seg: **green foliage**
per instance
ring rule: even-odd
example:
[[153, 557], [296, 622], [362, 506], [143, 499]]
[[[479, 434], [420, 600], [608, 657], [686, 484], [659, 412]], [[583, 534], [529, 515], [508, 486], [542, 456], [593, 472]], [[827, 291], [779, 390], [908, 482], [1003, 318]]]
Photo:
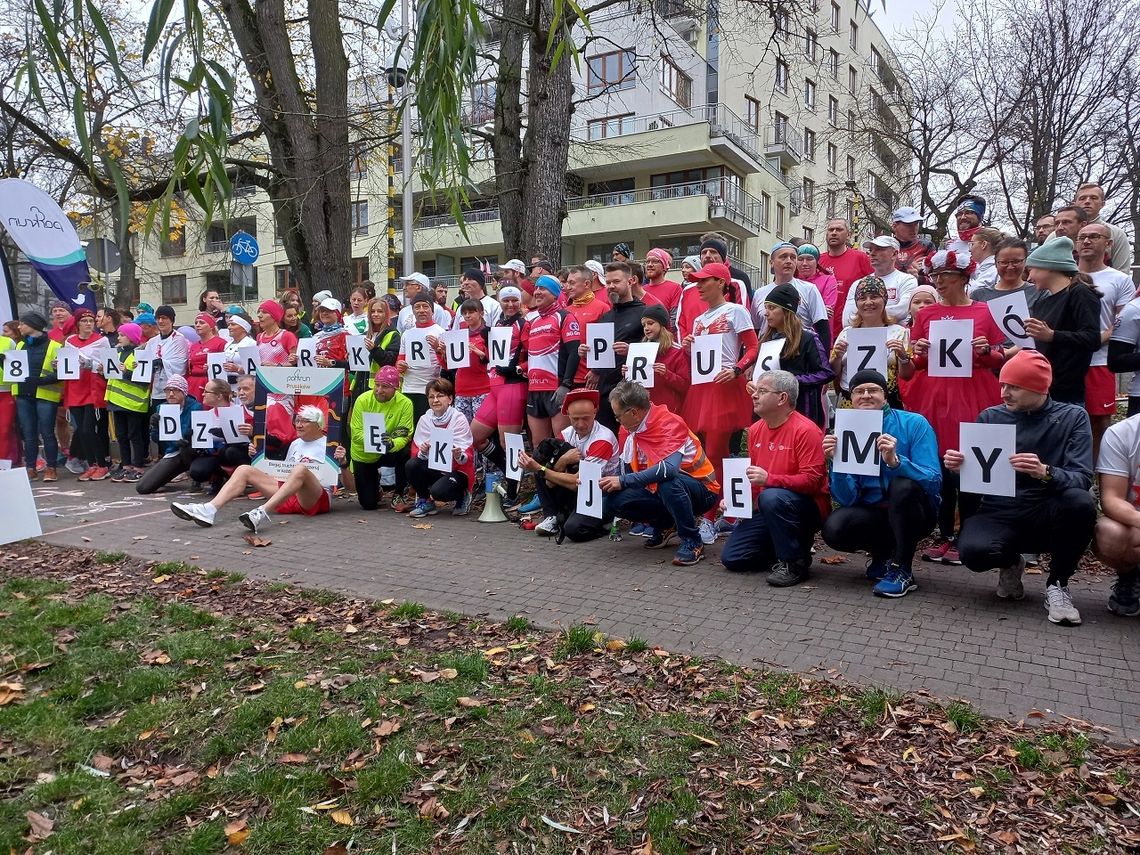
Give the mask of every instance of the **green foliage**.
[[559, 650], [565, 656], [572, 656], [589, 652], [595, 648], [595, 630], [588, 626], [575, 624], [571, 626], [564, 632], [559, 641]]

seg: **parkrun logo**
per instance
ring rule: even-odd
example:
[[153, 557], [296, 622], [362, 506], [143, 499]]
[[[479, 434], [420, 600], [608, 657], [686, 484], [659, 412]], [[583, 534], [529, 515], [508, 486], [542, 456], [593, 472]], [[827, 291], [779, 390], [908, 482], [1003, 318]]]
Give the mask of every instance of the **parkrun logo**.
[[30, 219], [24, 219], [17, 217], [8, 217], [8, 223], [18, 228], [41, 228], [51, 230], [57, 230], [65, 234], [64, 227], [60, 221], [55, 219], [50, 219], [36, 206], [31, 206], [29, 212]]

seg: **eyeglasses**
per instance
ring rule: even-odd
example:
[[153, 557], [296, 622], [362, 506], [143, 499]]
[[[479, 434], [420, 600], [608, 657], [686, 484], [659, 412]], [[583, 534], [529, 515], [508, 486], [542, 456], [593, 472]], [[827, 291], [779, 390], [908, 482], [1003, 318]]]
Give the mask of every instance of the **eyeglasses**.
[[873, 396], [882, 393], [881, 387], [875, 385], [873, 386], [868, 386], [860, 387], [851, 391], [852, 397], [859, 396]]
[[759, 388], [755, 388], [753, 393], [754, 395], [775, 394], [780, 394], [780, 392], [776, 390], [767, 389]]
[[1077, 237], [1077, 241], [1084, 241], [1105, 240], [1109, 237], [1099, 234], [1079, 234]]

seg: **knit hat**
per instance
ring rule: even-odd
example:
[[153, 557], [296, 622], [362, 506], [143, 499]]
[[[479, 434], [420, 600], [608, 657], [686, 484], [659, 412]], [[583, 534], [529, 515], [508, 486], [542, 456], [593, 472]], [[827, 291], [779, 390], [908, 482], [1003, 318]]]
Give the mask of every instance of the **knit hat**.
[[519, 288], [512, 286], [506, 286], [498, 290], [498, 296], [500, 300], [512, 298], [522, 300], [522, 293]]
[[201, 321], [211, 328], [215, 330], [217, 329], [217, 321], [211, 313], [207, 312], [199, 312], [195, 318], [195, 322]]
[[691, 274], [691, 278], [695, 281], [712, 278], [723, 279], [727, 284], [731, 279], [731, 271], [725, 263], [713, 262], [695, 271]]
[[399, 388], [400, 384], [400, 376], [398, 371], [393, 365], [387, 365], [380, 368], [377, 372], [375, 377], [376, 383], [389, 386], [395, 388]]
[[135, 323], [141, 326], [145, 325], [156, 326], [156, 317], [153, 313], [145, 312], [138, 315], [135, 319]]
[[568, 392], [564, 399], [561, 409], [562, 415], [568, 415], [568, 407], [574, 402], [580, 400], [586, 400], [591, 402], [596, 410], [600, 407], [600, 392], [596, 389], [587, 389], [583, 388]]
[[802, 256], [807, 255], [813, 257], [817, 262], [820, 258], [820, 251], [814, 244], [806, 243], [800, 245], [797, 250], [797, 256]]
[[867, 276], [857, 282], [854, 288], [854, 299], [858, 300], [867, 295], [876, 296], [880, 296], [886, 299], [888, 295], [888, 290], [885, 282], [880, 277], [873, 276]]
[[986, 202], [982, 197], [972, 195], [965, 197], [955, 210], [955, 214], [966, 210], [972, 212], [978, 217], [979, 221], [984, 221], [987, 207]]
[[1052, 368], [1047, 358], [1036, 350], [1023, 349], [1007, 361], [1000, 370], [999, 383], [1016, 386], [1040, 394], [1048, 394], [1053, 378]]
[[666, 269], [670, 269], [673, 260], [671, 254], [664, 249], [655, 247], [649, 250], [646, 255], [647, 259], [653, 258], [660, 262]]
[[652, 304], [647, 306], [642, 316], [643, 320], [647, 318], [655, 321], [664, 328], [668, 329], [672, 323], [668, 312], [662, 304]]
[[553, 263], [546, 259], [540, 259], [532, 265], [532, 268], [536, 268], [552, 274], [556, 271]]
[[728, 256], [728, 251], [727, 244], [722, 240], [715, 238], [708, 238], [701, 243], [700, 250], [702, 253], [706, 248], [710, 248], [716, 251], [720, 256], [723, 261], [727, 262]]
[[323, 290], [313, 294], [313, 302], [319, 305], [324, 300], [332, 298], [334, 294], [329, 290]]
[[683, 258], [682, 264], [687, 264], [695, 270], [701, 268], [701, 261], [699, 255], [690, 255]]
[[789, 312], [795, 312], [799, 309], [800, 299], [799, 293], [791, 283], [784, 283], [774, 287], [771, 292], [764, 297], [764, 302], [771, 304]]
[[430, 304], [434, 304], [434, 298], [426, 293], [422, 291], [412, 298], [410, 305], [414, 306], [418, 303], [425, 302]]
[[482, 270], [476, 268], [472, 268], [463, 271], [462, 278], [464, 278], [476, 281], [485, 288], [486, 284], [485, 275]]
[[852, 391], [862, 385], [873, 383], [883, 389], [885, 394], [888, 390], [887, 381], [881, 373], [873, 369], [865, 369], [855, 373], [850, 379], [849, 383], [849, 387]]
[[232, 304], [224, 310], [223, 315], [245, 314], [245, 309], [241, 306], [236, 304]]
[[36, 311], [29, 311], [20, 315], [19, 320], [26, 325], [40, 332], [44, 331], [48, 327], [48, 322], [42, 314]]
[[[911, 294], [910, 303], [913, 304], [914, 297], [922, 293], [928, 294], [934, 298], [936, 303], [939, 299], [937, 290], [933, 286], [925, 284], [919, 284]], [[910, 305], [908, 305], [908, 310], [910, 309]]]
[[143, 302], [140, 302], [136, 308], [137, 314], [154, 314], [155, 310], [151, 304]]
[[284, 315], [284, 309], [276, 300], [265, 300], [259, 305], [258, 310], [271, 316], [277, 324], [280, 324]]
[[168, 305], [160, 305], [154, 312], [155, 317], [165, 317], [173, 321], [176, 319], [176, 314], [174, 309]]
[[944, 272], [955, 272], [967, 277], [971, 276], [976, 268], [968, 253], [958, 253], [954, 250], [940, 250], [929, 255], [923, 262], [923, 271], [929, 275]]
[[1028, 257], [1025, 264], [1026, 269], [1039, 269], [1052, 270], [1069, 273], [1075, 273], [1079, 270], [1073, 257], [1074, 245], [1068, 237], [1058, 237], [1036, 248]]
[[174, 389], [185, 394], [189, 393], [188, 383], [182, 375], [174, 374], [168, 377], [163, 387], [163, 391]]
[[49, 309], [52, 310], [59, 308], [66, 310], [70, 312], [70, 308], [67, 303], [61, 300], [52, 300], [49, 306]]
[[117, 332], [121, 335], [125, 336], [133, 345], [137, 346], [142, 343], [142, 331], [137, 323], [129, 322], [119, 326]]
[[630, 245], [624, 242], [620, 242], [614, 246], [613, 251], [614, 251], [628, 259], [633, 257], [633, 251]]
[[95, 318], [94, 314], [89, 308], [77, 308], [73, 314], [73, 318], [76, 322], [85, 317]]
[[557, 298], [561, 295], [561, 284], [557, 278], [546, 275], [541, 275], [534, 283], [535, 288], [542, 288], [548, 291]]

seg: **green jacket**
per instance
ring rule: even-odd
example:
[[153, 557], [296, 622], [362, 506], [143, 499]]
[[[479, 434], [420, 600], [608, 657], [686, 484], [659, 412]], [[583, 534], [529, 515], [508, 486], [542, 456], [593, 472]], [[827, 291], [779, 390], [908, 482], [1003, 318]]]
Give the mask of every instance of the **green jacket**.
[[365, 449], [365, 413], [379, 413], [384, 416], [386, 432], [384, 436], [392, 441], [393, 453], [402, 450], [410, 441], [414, 431], [413, 408], [411, 400], [399, 391], [387, 402], [382, 403], [378, 401], [373, 390], [364, 391], [353, 404], [350, 423], [351, 437], [351, 457], [354, 462], [375, 463], [382, 455]]

